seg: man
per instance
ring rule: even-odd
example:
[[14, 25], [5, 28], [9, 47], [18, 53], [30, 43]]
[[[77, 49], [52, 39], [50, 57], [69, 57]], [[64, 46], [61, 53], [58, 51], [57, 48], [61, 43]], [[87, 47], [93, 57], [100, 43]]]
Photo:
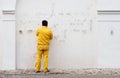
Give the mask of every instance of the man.
[[49, 51], [48, 53], [49, 50], [50, 40], [52, 40], [53, 36], [52, 32], [48, 27], [48, 22], [45, 20], [43, 20], [42, 23], [42, 27], [37, 29], [36, 35], [38, 39], [37, 52], [38, 50], [37, 55], [35, 67], [35, 69], [37, 73], [40, 72], [41, 64], [42, 54], [44, 58], [44, 71], [45, 73], [49, 71], [48, 68], [48, 55]]

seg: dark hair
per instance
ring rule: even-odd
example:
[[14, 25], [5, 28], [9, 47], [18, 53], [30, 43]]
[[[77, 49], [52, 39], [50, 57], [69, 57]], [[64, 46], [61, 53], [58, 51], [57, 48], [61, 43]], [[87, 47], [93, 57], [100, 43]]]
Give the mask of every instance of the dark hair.
[[48, 24], [47, 20], [43, 20], [42, 22], [42, 26], [48, 26]]

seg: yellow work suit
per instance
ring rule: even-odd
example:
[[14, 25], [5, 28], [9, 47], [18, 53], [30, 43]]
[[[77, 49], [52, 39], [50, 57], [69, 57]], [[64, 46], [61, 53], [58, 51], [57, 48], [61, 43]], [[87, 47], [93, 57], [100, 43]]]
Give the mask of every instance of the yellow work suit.
[[37, 32], [36, 30], [36, 35], [38, 40], [37, 51], [37, 55], [35, 67], [36, 71], [40, 71], [41, 66], [41, 62], [42, 56], [43, 54], [44, 60], [44, 72], [48, 71], [48, 55], [49, 51], [48, 53], [49, 49], [50, 40], [52, 40], [53, 36], [52, 31], [48, 28], [45, 26], [40, 27], [42, 28], [38, 28]]

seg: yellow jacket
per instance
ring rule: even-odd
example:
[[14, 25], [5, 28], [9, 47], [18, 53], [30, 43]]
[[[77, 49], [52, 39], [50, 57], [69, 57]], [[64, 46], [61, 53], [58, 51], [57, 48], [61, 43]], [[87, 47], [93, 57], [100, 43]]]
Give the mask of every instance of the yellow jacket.
[[37, 29], [36, 34], [36, 35], [38, 38], [38, 45], [49, 45], [50, 44], [50, 40], [52, 40], [53, 36], [52, 31], [48, 28], [46, 26], [42, 26], [42, 27]]

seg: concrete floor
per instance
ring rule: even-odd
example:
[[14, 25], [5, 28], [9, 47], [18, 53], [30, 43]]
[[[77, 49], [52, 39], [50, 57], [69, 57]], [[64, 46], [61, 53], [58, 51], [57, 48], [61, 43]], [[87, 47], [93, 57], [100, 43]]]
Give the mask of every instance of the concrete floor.
[[8, 74], [10, 75], [6, 74], [0, 74], [0, 78], [120, 78], [120, 76], [116, 75], [118, 76], [106, 75], [88, 75], [90, 76], [86, 75], [70, 74], [10, 74], [12, 75]]
[[78, 69], [74, 70], [76, 69], [72, 70], [73, 69], [67, 70], [52, 69], [51, 69], [49, 73], [46, 73], [46, 74], [42, 71], [39, 73], [35, 73], [35, 71], [33, 70], [19, 70], [5, 71], [0, 71], [0, 78], [120, 78], [120, 69]]

